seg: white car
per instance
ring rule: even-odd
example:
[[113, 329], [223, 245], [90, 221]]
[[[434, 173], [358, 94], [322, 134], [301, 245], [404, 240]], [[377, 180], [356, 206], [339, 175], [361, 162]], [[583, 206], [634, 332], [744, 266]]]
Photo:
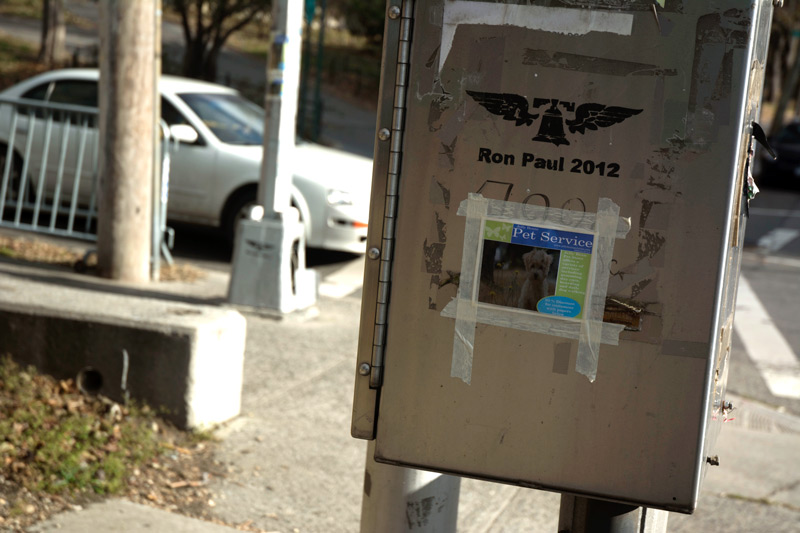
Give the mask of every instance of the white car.
[[[255, 204], [263, 150], [264, 111], [231, 88], [196, 80], [162, 75], [160, 82], [162, 117], [170, 126], [181, 124], [191, 127], [198, 135], [194, 143], [183, 142], [172, 152], [168, 208], [168, 219], [219, 227], [232, 239], [239, 218]], [[292, 201], [305, 225], [307, 246], [359, 253], [365, 252], [372, 168], [371, 159], [308, 143], [297, 144], [291, 166], [293, 174]], [[98, 107], [98, 69], [65, 69], [47, 72], [24, 81], [0, 93], [1, 98], [20, 98], [93, 107]], [[5, 156], [8, 139], [10, 106], [0, 106], [0, 158]], [[53, 127], [50, 155], [47, 172], [54, 183], [58, 165], [54, 160], [60, 137], [57, 122]], [[19, 161], [25, 152], [26, 134], [16, 134], [14, 148]], [[70, 184], [70, 171], [74, 173], [76, 153], [68, 153], [64, 182]], [[41, 162], [32, 157], [28, 165], [28, 176], [38, 176]], [[78, 142], [69, 142], [70, 152], [77, 151]], [[42, 154], [35, 145], [29, 154]], [[97, 131], [92, 127], [90, 135], [96, 138]], [[18, 121], [27, 121], [26, 116], [21, 114]], [[72, 133], [77, 136], [78, 128], [73, 126]], [[37, 135], [34, 144], [44, 138]]]

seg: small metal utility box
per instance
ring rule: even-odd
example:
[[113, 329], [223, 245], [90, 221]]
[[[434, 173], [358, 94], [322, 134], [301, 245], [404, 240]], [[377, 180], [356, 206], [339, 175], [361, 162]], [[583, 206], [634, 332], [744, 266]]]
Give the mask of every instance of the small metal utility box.
[[729, 407], [724, 401], [736, 286], [747, 207], [753, 121], [757, 120], [773, 0], [536, 0], [509, 2], [471, 0], [389, 1], [387, 26], [352, 428], [353, 436], [376, 440], [376, 461], [683, 512], [695, 510], [704, 470], [715, 457], [714, 440]]

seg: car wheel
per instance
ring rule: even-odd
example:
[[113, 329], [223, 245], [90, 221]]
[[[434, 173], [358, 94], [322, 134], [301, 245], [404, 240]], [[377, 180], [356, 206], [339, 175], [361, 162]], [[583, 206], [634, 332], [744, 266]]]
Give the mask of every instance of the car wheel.
[[233, 246], [235, 239], [237, 229], [240, 221], [249, 217], [250, 212], [253, 207], [257, 205], [256, 194], [256, 189], [244, 189], [233, 195], [226, 208], [222, 228], [225, 237], [229, 244]]
[[[252, 208], [259, 205], [256, 198], [257, 191], [254, 187], [253, 189], [244, 189], [236, 193], [229, 201], [224, 212], [223, 223], [221, 227], [226, 239], [232, 247], [235, 242], [236, 232], [240, 221], [249, 217]], [[302, 211], [292, 197], [291, 206], [296, 208], [298, 211], [299, 222], [304, 223], [304, 219]], [[306, 238], [308, 234], [308, 228], [306, 228]]]

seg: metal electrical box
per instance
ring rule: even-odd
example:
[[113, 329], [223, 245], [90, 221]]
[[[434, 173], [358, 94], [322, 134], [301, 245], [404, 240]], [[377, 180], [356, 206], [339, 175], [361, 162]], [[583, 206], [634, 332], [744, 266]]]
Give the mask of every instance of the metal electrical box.
[[389, 0], [352, 427], [353, 436], [376, 440], [376, 461], [682, 512], [694, 511], [705, 469], [726, 453], [714, 449], [715, 437], [730, 407], [724, 400], [736, 286], [747, 208], [753, 125], [758, 116], [773, 0], [536, 0], [518, 1], [442, 0]]

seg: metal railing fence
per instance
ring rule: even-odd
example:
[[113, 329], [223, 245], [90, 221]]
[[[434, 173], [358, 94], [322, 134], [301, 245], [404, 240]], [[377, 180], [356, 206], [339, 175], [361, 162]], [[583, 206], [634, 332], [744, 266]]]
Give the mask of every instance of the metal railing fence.
[[[98, 109], [90, 107], [48, 103], [36, 100], [0, 98], [0, 226], [90, 241], [97, 241], [96, 229], [99, 185], [98, 159], [99, 154]], [[154, 183], [153, 193], [159, 200], [159, 208], [153, 210], [153, 264], [158, 264], [161, 253], [171, 263], [167, 243], [170, 232], [165, 223], [170, 150], [162, 148], [163, 185]], [[169, 129], [162, 121], [161, 127], [164, 134], [163, 146], [169, 147]]]

